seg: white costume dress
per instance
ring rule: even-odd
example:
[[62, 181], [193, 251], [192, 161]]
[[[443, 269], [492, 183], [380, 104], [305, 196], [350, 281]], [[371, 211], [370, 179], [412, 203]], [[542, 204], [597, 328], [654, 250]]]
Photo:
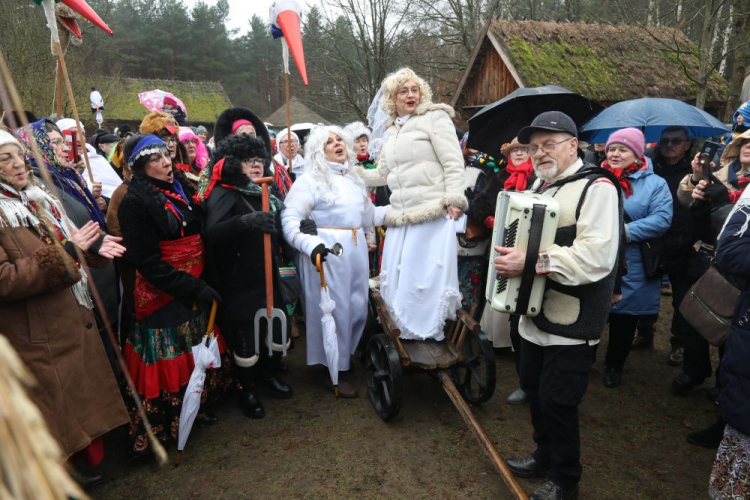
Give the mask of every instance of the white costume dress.
[[[368, 255], [364, 229], [381, 224], [388, 207], [375, 207], [360, 187], [350, 177], [343, 175], [346, 166], [332, 164], [337, 173], [332, 176], [333, 203], [327, 206], [319, 197], [320, 186], [315, 176], [307, 174], [298, 178], [284, 200], [285, 208], [282, 213], [282, 224], [285, 239], [300, 252], [298, 268], [303, 287], [306, 322], [307, 352], [308, 365], [321, 364], [327, 366], [323, 345], [320, 302], [320, 277], [310, 258], [313, 249], [322, 243], [328, 248], [339, 242], [344, 250], [341, 256], [328, 255], [324, 264], [325, 276], [331, 297], [337, 305], [332, 314], [335, 320], [339, 351], [339, 371], [348, 371], [350, 359], [362, 335], [367, 316], [368, 288]], [[300, 221], [307, 218], [313, 219], [318, 227], [318, 235], [307, 235], [299, 232]]]

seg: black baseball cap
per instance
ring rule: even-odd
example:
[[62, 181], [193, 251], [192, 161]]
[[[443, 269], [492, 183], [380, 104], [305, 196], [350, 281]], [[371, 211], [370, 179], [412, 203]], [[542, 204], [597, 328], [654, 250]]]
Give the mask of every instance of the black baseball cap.
[[539, 114], [533, 121], [530, 126], [522, 128], [518, 135], [518, 140], [523, 144], [529, 144], [532, 134], [537, 131], [564, 132], [577, 137], [577, 128], [573, 120], [567, 114], [557, 111], [550, 111]]

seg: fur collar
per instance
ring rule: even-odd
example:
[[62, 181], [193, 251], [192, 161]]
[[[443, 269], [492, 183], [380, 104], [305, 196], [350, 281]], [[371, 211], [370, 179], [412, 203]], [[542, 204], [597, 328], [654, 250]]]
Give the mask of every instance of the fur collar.
[[[429, 101], [425, 102], [422, 102], [417, 106], [412, 114], [412, 117], [423, 115], [431, 111], [438, 110], [444, 110], [452, 119], [455, 115], [455, 111], [450, 105], [442, 103], [436, 103]], [[391, 115], [385, 123], [385, 128], [386, 130], [395, 123], [396, 115]]]

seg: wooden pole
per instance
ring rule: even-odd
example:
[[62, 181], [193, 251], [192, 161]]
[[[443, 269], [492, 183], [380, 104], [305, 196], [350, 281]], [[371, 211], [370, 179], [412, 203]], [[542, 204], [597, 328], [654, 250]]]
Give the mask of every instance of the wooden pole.
[[[286, 138], [287, 142], [291, 141], [291, 125], [290, 102], [289, 77], [289, 75], [285, 70], [285, 83], [286, 105], [287, 129], [287, 134]], [[293, 158], [289, 157], [288, 160], [287, 172], [291, 175], [292, 173], [292, 166]], [[291, 146], [289, 145], [289, 149], [291, 152]]]
[[59, 120], [63, 118], [62, 93], [62, 69], [59, 57], [57, 62], [56, 81], [56, 107], [57, 119]]
[[445, 370], [439, 370], [438, 375], [439, 379], [445, 391], [485, 451], [516, 499], [521, 500], [528, 500], [527, 496], [518, 483], [502, 457], [492, 442], [455, 386], [451, 378]]
[[[148, 435], [154, 454], [159, 465], [165, 465], [168, 461], [168, 457], [164, 448], [155, 436], [130, 373], [120, 350], [114, 348], [114, 353], [123, 372], [124, 377], [129, 388], [136, 408], [142, 419], [142, 423]], [[9, 70], [2, 50], [0, 50], [0, 72], [2, 76], [0, 80], [0, 88], [10, 96], [14, 107], [21, 122], [19, 125], [25, 126], [29, 124], [24, 111], [23, 105]], [[32, 151], [44, 179], [54, 196], [61, 199], [47, 169], [36, 141], [31, 140]], [[107, 333], [113, 345], [119, 345], [109, 322], [96, 286], [92, 279], [89, 283], [95, 303], [102, 313]], [[76, 247], [77, 256], [85, 272], [88, 272], [85, 257], [80, 249]], [[64, 252], [63, 248], [58, 244], [59, 251]]]
[[85, 164], [88, 174], [89, 179], [92, 184], [95, 182], [93, 176], [87, 151], [85, 145], [86, 139], [82, 129], [80, 120], [69, 76], [66, 65], [63, 51], [60, 42], [53, 43], [53, 44], [57, 53], [59, 67], [61, 67], [68, 94], [68, 97], [72, 107], [74, 118], [76, 122], [76, 127], [79, 139], [82, 143], [82, 147]]

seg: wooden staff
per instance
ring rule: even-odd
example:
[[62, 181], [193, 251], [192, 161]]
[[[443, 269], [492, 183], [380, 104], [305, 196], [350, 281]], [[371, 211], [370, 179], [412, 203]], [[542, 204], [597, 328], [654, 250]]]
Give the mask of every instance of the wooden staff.
[[[290, 101], [289, 78], [289, 73], [285, 70], [284, 76], [285, 76], [286, 107], [287, 127], [287, 133], [286, 138], [289, 150], [291, 150], [291, 146], [288, 141], [291, 141], [291, 128]], [[291, 154], [289, 159], [288, 157], [288, 165], [287, 170], [290, 175], [292, 174], [292, 161]]]
[[57, 62], [56, 79], [56, 111], [58, 120], [62, 119], [63, 115], [62, 96], [62, 71], [60, 59], [59, 58]]
[[[76, 125], [78, 136], [82, 143], [85, 143], [85, 136], [83, 132], [70, 80], [62, 48], [60, 42], [53, 42], [58, 59], [58, 67], [62, 69], [62, 73], [65, 81], [69, 100], [71, 104]], [[82, 144], [83, 155], [90, 182], [93, 184], [94, 180], [85, 144]]]
[[502, 457], [487, 434], [481, 426], [463, 398], [455, 386], [449, 374], [443, 370], [439, 370], [438, 375], [439, 379], [445, 391], [485, 451], [516, 499], [519, 500], [528, 500], [528, 497], [518, 483]]
[[[168, 461], [168, 457], [164, 448], [155, 436], [141, 401], [122, 354], [119, 349], [113, 349], [124, 376], [137, 410], [140, 415], [158, 464], [165, 465]], [[0, 73], [4, 76], [0, 80], [1, 93], [9, 94], [21, 122], [19, 125], [25, 126], [29, 124], [24, 111], [23, 105], [8, 67], [3, 53], [0, 48]], [[54, 196], [62, 200], [48, 171], [36, 141], [30, 139], [30, 146], [43, 178]], [[95, 302], [100, 312], [112, 345], [119, 345], [112, 329], [100, 296], [93, 280], [90, 280], [89, 284]], [[76, 245], [75, 250], [84, 272], [89, 272], [84, 255]], [[56, 240], [58, 251], [65, 252], [59, 242]]]

